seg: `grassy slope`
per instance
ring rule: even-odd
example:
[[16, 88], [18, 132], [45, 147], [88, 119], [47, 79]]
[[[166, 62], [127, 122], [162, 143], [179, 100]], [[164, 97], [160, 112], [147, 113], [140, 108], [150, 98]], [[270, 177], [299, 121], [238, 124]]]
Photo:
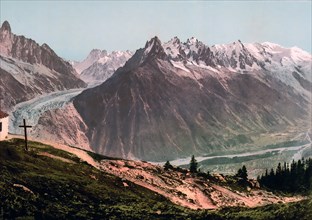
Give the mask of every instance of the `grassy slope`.
[[[128, 187], [124, 187], [122, 180], [108, 174], [101, 172], [81, 161], [76, 157], [70, 154], [39, 143], [31, 142], [29, 152], [23, 151], [23, 143], [20, 139], [7, 142], [0, 142], [0, 218], [12, 218], [17, 217], [43, 219], [43, 218], [66, 219], [145, 219], [257, 219], [312, 219], [312, 201], [307, 201], [291, 204], [274, 205], [252, 209], [242, 208], [231, 208], [218, 211], [194, 211], [182, 208], [172, 204], [165, 198], [137, 185], [127, 182]], [[38, 155], [39, 152], [45, 152], [71, 160], [76, 163], [67, 163], [60, 160]], [[18, 187], [13, 186], [13, 184], [21, 184], [33, 192], [28, 192]]]
[[[106, 216], [115, 216], [119, 219], [133, 218], [142, 216], [151, 217], [162, 217], [155, 213], [158, 209], [162, 211], [163, 217], [170, 216], [171, 209], [183, 213], [183, 209], [172, 205], [167, 199], [148, 190], [128, 182], [129, 187], [124, 187], [122, 180], [113, 176], [103, 173], [84, 163], [79, 161], [79, 158], [51, 147], [34, 143], [30, 143], [30, 151], [26, 153], [23, 149], [23, 141], [15, 140], [11, 142], [0, 142], [0, 204], [6, 217], [22, 216], [64, 218], [103, 218]], [[63, 162], [59, 160], [37, 155], [41, 151], [46, 152], [72, 160], [76, 162], [72, 164]], [[20, 184], [30, 189], [34, 193], [26, 192], [18, 187], [14, 187], [13, 184]]]

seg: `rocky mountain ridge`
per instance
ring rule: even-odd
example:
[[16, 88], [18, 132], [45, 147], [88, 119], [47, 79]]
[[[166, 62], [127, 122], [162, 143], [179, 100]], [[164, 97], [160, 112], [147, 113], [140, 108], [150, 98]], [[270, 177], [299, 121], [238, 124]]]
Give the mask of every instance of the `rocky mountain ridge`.
[[[117, 157], [162, 161], [184, 157], [194, 154], [198, 155], [236, 149], [240, 147], [248, 148], [260, 146], [259, 137], [267, 133], [273, 133], [274, 138], [266, 142], [274, 142], [281, 132], [287, 131], [284, 139], [289, 140], [297, 132], [302, 133], [307, 131], [311, 96], [311, 68], [311, 55], [297, 48], [286, 48], [270, 43], [245, 44], [239, 41], [224, 45], [216, 45], [209, 47], [195, 38], [188, 39], [184, 44], [176, 37], [164, 44], [156, 37], [146, 42], [145, 47], [140, 49], [102, 85], [86, 91], [76, 98], [70, 110], [76, 116], [65, 127], [60, 123], [53, 127], [53, 132], [44, 128], [45, 136], [55, 137], [70, 136], [66, 132], [68, 125], [82, 126], [78, 133], [84, 134], [82, 138], [68, 137], [70, 144], [81, 146], [89, 145], [97, 152]], [[3, 84], [3, 88], [8, 85], [14, 86], [14, 91], [6, 87], [6, 102], [12, 106], [16, 103], [31, 98], [33, 93], [42, 94], [42, 84], [51, 91], [63, 89], [62, 85], [55, 89], [54, 82], [45, 82], [28, 90], [30, 94], [25, 89], [29, 85], [35, 85], [38, 81], [31, 77], [43, 71], [46, 76], [40, 80], [48, 80], [59, 73], [49, 73], [49, 69], [41, 64], [31, 64], [4, 56], [5, 65], [1, 65], [7, 73], [16, 73], [6, 75], [8, 82]], [[59, 122], [69, 120], [62, 112], [67, 111], [66, 107], [57, 111], [49, 111], [46, 116], [42, 111], [42, 123], [53, 123], [52, 117], [58, 118]], [[108, 52], [94, 49], [90, 55], [88, 62], [95, 58], [99, 58], [97, 62], [87, 65], [100, 67], [98, 61], [106, 64]], [[5, 24], [2, 30], [4, 37], [11, 31]], [[19, 93], [27, 94], [18, 101]], [[43, 128], [39, 126], [35, 135]], [[66, 79], [61, 82], [71, 82]], [[12, 78], [19, 80], [16, 83]]]
[[41, 94], [55, 91], [83, 87], [87, 85], [77, 77], [77, 74], [70, 64], [58, 56], [47, 44], [39, 45], [33, 40], [22, 36], [18, 36], [12, 33], [10, 25], [7, 21], [4, 21], [0, 29], [0, 73], [1, 77], [0, 86], [1, 91], [0, 96], [1, 103], [6, 111], [10, 111], [14, 105], [20, 102], [28, 100], [36, 96]]
[[87, 136], [93, 149], [97, 152], [102, 154], [127, 158], [138, 158], [148, 160], [159, 160], [163, 161], [193, 154], [197, 155], [230, 149], [234, 149], [242, 145], [257, 145], [256, 140], [259, 135], [269, 132], [283, 132], [293, 128], [308, 129], [308, 123], [306, 119], [310, 117], [311, 98], [311, 73], [309, 67], [311, 63], [311, 55], [296, 48], [289, 49], [268, 43], [260, 44], [245, 45], [238, 41], [228, 45], [217, 45], [210, 48], [194, 38], [190, 39], [185, 43], [176, 38], [164, 45], [156, 36], [146, 43], [145, 47], [140, 49], [126, 62], [125, 66], [117, 70], [114, 75], [100, 86], [85, 91], [74, 99], [74, 106], [88, 127]]

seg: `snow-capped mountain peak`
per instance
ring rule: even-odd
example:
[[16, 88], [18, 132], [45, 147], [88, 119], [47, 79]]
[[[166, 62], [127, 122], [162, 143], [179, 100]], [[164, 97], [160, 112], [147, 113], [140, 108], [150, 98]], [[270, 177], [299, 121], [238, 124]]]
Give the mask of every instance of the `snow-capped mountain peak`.
[[140, 63], [142, 63], [148, 60], [155, 59], [163, 59], [167, 56], [162, 45], [162, 43], [157, 36], [154, 36], [150, 41], [146, 42], [144, 49], [143, 55], [142, 55]]
[[[240, 39], [228, 44], [220, 44], [209, 47], [194, 37], [187, 39], [185, 43], [181, 42], [179, 38], [175, 37], [169, 41], [160, 45], [160, 40], [156, 37], [146, 43], [144, 50], [144, 55], [139, 65], [145, 61], [148, 57], [166, 59], [174, 66], [178, 65], [180, 69], [189, 70], [190, 65], [194, 65], [203, 68], [213, 69], [217, 71], [216, 68], [225, 68], [232, 72], [245, 73], [250, 73], [260, 71], [266, 71], [270, 70], [272, 76], [273, 75], [286, 84], [289, 85], [302, 91], [303, 88], [300, 84], [305, 80], [311, 81], [311, 65], [312, 59], [310, 54], [296, 47], [288, 48], [283, 47], [277, 44], [267, 42], [263, 43], [242, 43]], [[299, 82], [298, 79], [294, 78], [291, 74], [298, 74], [297, 78], [302, 75], [303, 79]], [[285, 72], [289, 72], [289, 74], [285, 74]]]
[[192, 37], [186, 40], [188, 41], [186, 42], [188, 45], [192, 45], [197, 43], [198, 41], [198, 39], [194, 37]]
[[172, 47], [176, 47], [181, 45], [181, 42], [179, 38], [175, 36], [175, 37], [170, 40], [167, 42], [163, 44], [163, 46], [166, 50], [169, 46], [170, 48]]
[[167, 42], [163, 44], [163, 48], [165, 49], [165, 53], [172, 59], [179, 59], [181, 56], [181, 50], [180, 52], [181, 46], [181, 42], [179, 38], [178, 37], [174, 37], [174, 38]]
[[103, 57], [107, 56], [108, 52], [106, 50], [94, 49], [89, 53], [89, 54], [86, 59], [87, 60], [92, 61], [90, 62], [95, 61]]
[[90, 84], [97, 84], [102, 82], [109, 78], [117, 69], [125, 64], [125, 62], [134, 54], [130, 51], [113, 51], [110, 53], [105, 50], [93, 49], [89, 54], [86, 59], [79, 63], [72, 62], [73, 66], [80, 75], [81, 79]]
[[147, 55], [151, 53], [155, 54], [159, 54], [158, 53], [163, 51], [162, 44], [158, 37], [156, 35], [155, 37], [151, 39], [151, 40], [146, 43], [144, 50], [144, 55]]
[[[123, 67], [119, 68], [109, 80], [94, 88], [86, 91], [79, 95], [74, 101], [74, 106], [81, 115], [91, 131], [88, 135], [91, 144], [99, 153], [125, 156], [134, 155], [138, 158], [147, 160], [161, 158], [165, 154], [174, 158], [183, 154], [190, 154], [189, 150], [193, 148], [195, 152], [208, 146], [212, 139], [206, 140], [202, 139], [204, 132], [207, 137], [214, 137], [216, 127], [221, 128], [222, 135], [229, 128], [236, 133], [239, 126], [243, 133], [257, 130], [261, 132], [265, 129], [271, 129], [272, 125], [283, 126], [286, 130], [290, 124], [297, 126], [297, 122], [307, 118], [311, 94], [308, 90], [312, 80], [307, 78], [309, 73], [299, 67], [298, 63], [286, 52], [291, 51], [301, 59], [301, 52], [295, 49], [267, 48], [260, 44], [247, 44], [237, 41], [226, 44], [209, 47], [195, 38], [188, 39], [184, 44], [176, 37], [165, 43], [161, 43], [159, 38], [155, 37], [150, 40], [129, 59]], [[228, 150], [228, 142], [223, 142], [217, 135], [214, 145], [223, 146]], [[184, 136], [191, 141], [186, 144]], [[99, 120], [94, 120], [95, 115]], [[177, 137], [177, 132], [182, 135]]]
[[[292, 74], [292, 72], [305, 72], [304, 78], [311, 76], [311, 55], [297, 47], [285, 48], [277, 44], [268, 42], [260, 43], [244, 43], [239, 40], [234, 41], [228, 44], [220, 44], [209, 47], [201, 41], [194, 37], [192, 37], [183, 42], [176, 36], [167, 42], [162, 43], [159, 38], [156, 36], [146, 42], [145, 47], [138, 50], [129, 62], [128, 68], [139, 66], [145, 62], [157, 59], [169, 61], [174, 66], [178, 65], [180, 69], [189, 70], [190, 66], [194, 65], [201, 68], [212, 69], [217, 72], [219, 68], [226, 69], [231, 72], [245, 73], [259, 71], [267, 71], [269, 70], [285, 83], [294, 87], [301, 87], [296, 79], [283, 73], [285, 69]], [[104, 72], [100, 68], [115, 70], [122, 66], [132, 55], [132, 53], [116, 51], [109, 53], [98, 50], [93, 50], [86, 60], [92, 57], [96, 57], [96, 61], [93, 60], [92, 63], [86, 70], [93, 64], [95, 65], [84, 73], [83, 79], [89, 81], [94, 78], [96, 74], [90, 71]], [[109, 68], [111, 62], [115, 63], [113, 68]], [[124, 61], [118, 62], [119, 58]], [[104, 79], [108, 78], [106, 73]]]
[[280, 48], [282, 47], [278, 44], [269, 42], [265, 42], [261, 43], [261, 45], [267, 48], [273, 49], [276, 48]]
[[174, 38], [170, 40], [173, 44], [180, 44], [181, 43], [180, 39], [176, 36]]
[[92, 49], [89, 55], [90, 56], [95, 57], [99, 56], [102, 52], [102, 50], [98, 49]]
[[72, 62], [74, 67], [78, 74], [81, 74], [84, 70], [88, 68], [95, 62], [101, 58], [106, 56], [107, 55], [107, 51], [105, 50], [96, 49], [92, 49], [90, 53], [88, 55], [83, 61], [79, 62]]

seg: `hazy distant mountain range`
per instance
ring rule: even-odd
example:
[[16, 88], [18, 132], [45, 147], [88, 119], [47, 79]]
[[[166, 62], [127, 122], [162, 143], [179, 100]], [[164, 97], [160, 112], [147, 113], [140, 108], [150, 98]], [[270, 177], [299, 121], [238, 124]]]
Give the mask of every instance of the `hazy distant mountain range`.
[[71, 62], [73, 66], [80, 75], [81, 79], [88, 83], [96, 83], [103, 82], [109, 78], [119, 67], [123, 66], [128, 59], [134, 54], [129, 51], [114, 51], [111, 53], [109, 53], [105, 50], [93, 49], [87, 57], [87, 58], [80, 62], [74, 62], [76, 61]]

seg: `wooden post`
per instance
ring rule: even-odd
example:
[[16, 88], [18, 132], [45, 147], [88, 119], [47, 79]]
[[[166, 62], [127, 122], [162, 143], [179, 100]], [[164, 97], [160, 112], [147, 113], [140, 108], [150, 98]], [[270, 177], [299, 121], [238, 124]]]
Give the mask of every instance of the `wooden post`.
[[21, 127], [25, 128], [24, 129], [25, 141], [25, 150], [28, 151], [27, 140], [27, 128], [31, 128], [33, 126], [26, 125], [26, 121], [27, 120], [23, 119], [23, 125], [18, 126]]

